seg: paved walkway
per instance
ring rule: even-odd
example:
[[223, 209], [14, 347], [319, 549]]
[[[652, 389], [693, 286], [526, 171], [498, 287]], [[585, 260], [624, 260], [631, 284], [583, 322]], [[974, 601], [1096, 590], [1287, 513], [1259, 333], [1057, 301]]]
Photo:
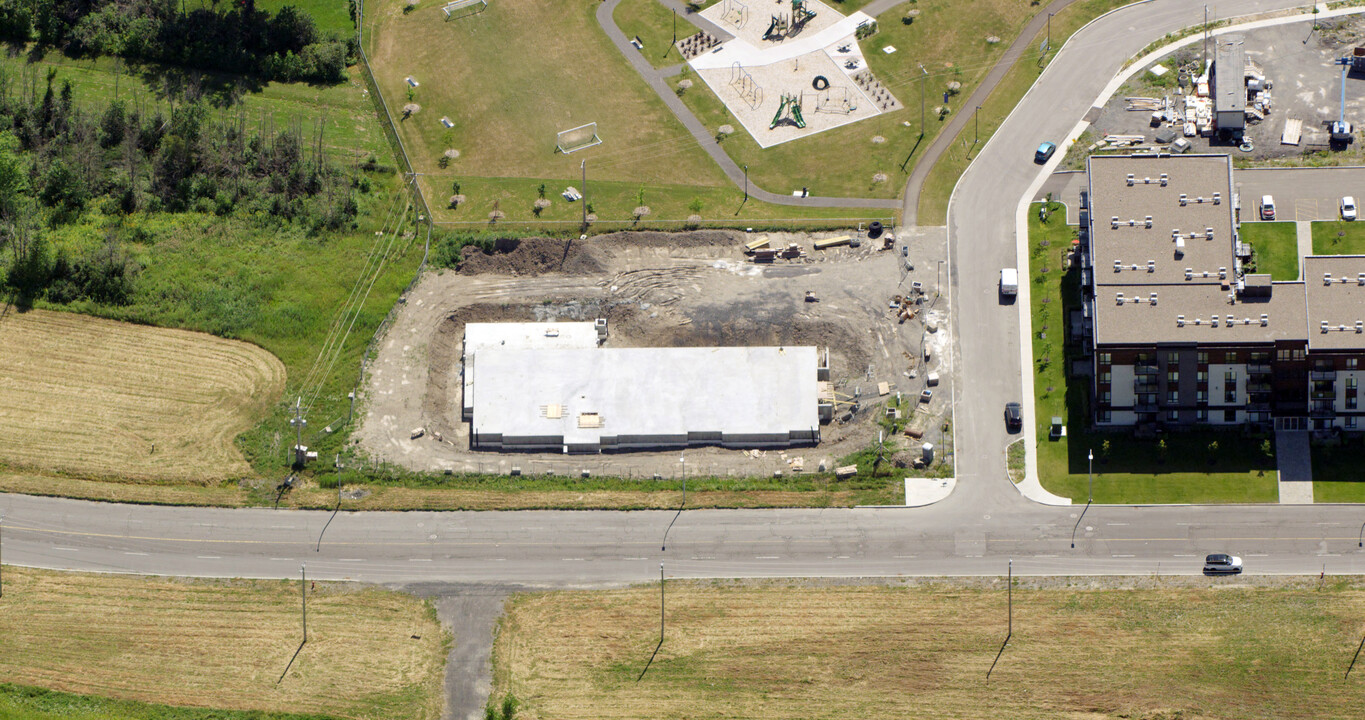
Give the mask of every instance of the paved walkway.
[[1276, 453], [1278, 473], [1279, 503], [1284, 504], [1313, 504], [1313, 491], [1309, 431], [1276, 431]]
[[[918, 223], [918, 205], [924, 182], [932, 169], [972, 118], [971, 109], [983, 104], [1008, 71], [1030, 46], [1034, 37], [1046, 24], [1050, 15], [1057, 13], [1076, 0], [1055, 0], [1036, 14], [1020, 33], [998, 62], [994, 65], [981, 84], [966, 100], [959, 103], [959, 110], [952, 115], [950, 121], [940, 132], [914, 167], [903, 194], [903, 210], [902, 225], [914, 225]], [[1020, 156], [1026, 158], [1029, 154], [1030, 148], [1019, 148]]]
[[1311, 221], [1296, 221], [1297, 249], [1299, 262], [1297, 264], [1299, 271], [1298, 279], [1304, 280], [1303, 269], [1303, 259], [1313, 254]]

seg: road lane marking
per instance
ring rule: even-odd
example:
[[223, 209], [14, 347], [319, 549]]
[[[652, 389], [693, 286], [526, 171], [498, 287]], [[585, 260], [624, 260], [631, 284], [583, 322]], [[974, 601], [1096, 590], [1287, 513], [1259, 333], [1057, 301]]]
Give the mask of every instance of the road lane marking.
[[1132, 554], [1112, 554], [1111, 557], [1116, 558], [1132, 558], [1136, 556]]
[[431, 558], [409, 558], [409, 562], [432, 562]]
[[766, 560], [771, 560], [780, 559], [780, 556], [755, 556], [755, 559]]
[[365, 562], [365, 559], [359, 558], [343, 558], [338, 560], [340, 562]]
[[197, 559], [221, 559], [221, 556], [197, 556]]
[[122, 554], [128, 555], [139, 556], [147, 556], [149, 553], [141, 552], [134, 552], [126, 551]]
[[75, 548], [56, 546], [53, 547], [54, 550], [75, 552], [79, 552], [79, 549]]
[[1111, 526], [1127, 526], [1130, 524], [1125, 522], [1124, 522], [1122, 523], [1106, 523], [1106, 525]]

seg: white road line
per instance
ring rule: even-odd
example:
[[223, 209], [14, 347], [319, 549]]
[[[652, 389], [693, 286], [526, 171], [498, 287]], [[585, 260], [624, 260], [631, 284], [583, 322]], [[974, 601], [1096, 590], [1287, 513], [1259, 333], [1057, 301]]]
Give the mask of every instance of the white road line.
[[1172, 557], [1183, 558], [1194, 558], [1199, 556], [1192, 554], [1177, 554]]
[[766, 560], [771, 560], [780, 559], [780, 556], [755, 556], [755, 559]]
[[289, 561], [293, 559], [291, 558], [285, 558], [273, 557], [269, 560], [276, 561]]
[[142, 556], [147, 556], [149, 553], [141, 552], [137, 552], [125, 551], [124, 553], [125, 555]]
[[64, 551], [79, 552], [79, 549], [75, 548], [56, 546], [54, 546], [54, 550]]
[[912, 559], [917, 557], [917, 555], [895, 555], [892, 557], [899, 559]]
[[361, 558], [343, 558], [338, 560], [340, 562], [365, 562], [365, 560]]
[[1266, 554], [1249, 554], [1248, 557], [1267, 557], [1270, 555]]
[[197, 556], [197, 559], [221, 559], [221, 556]]
[[409, 558], [409, 562], [431, 562], [432, 560], [428, 558]]
[[1132, 558], [1136, 556], [1132, 554], [1114, 554], [1110, 557], [1117, 558]]
[[1128, 526], [1129, 524], [1130, 523], [1122, 522], [1119, 522], [1115, 523], [1106, 523], [1106, 525], [1111, 526]]
[[585, 561], [585, 559], [583, 558], [561, 558], [562, 561]]
[[637, 561], [649, 559], [645, 557], [627, 557], [622, 559], [629, 561]]

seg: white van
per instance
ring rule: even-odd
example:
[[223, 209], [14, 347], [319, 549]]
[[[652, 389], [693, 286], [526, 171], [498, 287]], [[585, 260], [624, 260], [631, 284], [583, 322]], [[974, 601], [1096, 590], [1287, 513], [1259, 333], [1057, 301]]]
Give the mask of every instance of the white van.
[[1018, 274], [1016, 269], [1012, 268], [1005, 268], [1000, 270], [1000, 293], [1005, 296], [1015, 296], [1018, 291]]

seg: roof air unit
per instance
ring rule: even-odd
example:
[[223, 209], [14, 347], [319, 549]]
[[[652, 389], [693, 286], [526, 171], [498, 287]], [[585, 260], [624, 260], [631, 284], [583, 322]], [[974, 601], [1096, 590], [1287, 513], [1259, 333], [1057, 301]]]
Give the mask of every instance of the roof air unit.
[[1211, 317], [1210, 322], [1211, 327], [1218, 327], [1218, 317], [1216, 314]]
[[1214, 229], [1211, 227], [1206, 227], [1205, 231], [1205, 235], [1206, 239], [1213, 239], [1214, 235]]
[[1161, 187], [1166, 187], [1168, 183], [1168, 173], [1161, 173], [1159, 177]]
[[1152, 273], [1155, 271], [1155, 260], [1147, 260], [1147, 272]]
[[1325, 286], [1330, 286], [1332, 282], [1332, 276], [1330, 272], [1324, 274], [1323, 280]]
[[1268, 314], [1260, 314], [1260, 325], [1263, 327], [1268, 326]]
[[1111, 225], [1113, 229], [1118, 228], [1119, 224], [1119, 218], [1116, 216], [1111, 216]]
[[1358, 273], [1357, 278], [1358, 285], [1365, 286], [1365, 273]]
[[1185, 249], [1185, 242], [1183, 238], [1177, 238], [1175, 242], [1175, 253], [1177, 257], [1183, 257]]
[[1220, 267], [1218, 273], [1220, 279], [1227, 279], [1227, 267]]
[[1157, 305], [1157, 293], [1153, 292], [1154, 293], [1150, 293], [1149, 300], [1150, 305], [1154, 306]]
[[1176, 323], [1178, 327], [1183, 327], [1185, 324], [1185, 315], [1181, 314], [1182, 315], [1177, 315]]
[[1119, 272], [1122, 270], [1122, 266], [1121, 261], [1115, 259], [1114, 264], [1114, 272]]
[[1185, 280], [1193, 280], [1193, 272], [1192, 268], [1187, 267], [1185, 270]]
[[1320, 331], [1323, 333], [1327, 333], [1329, 330], [1329, 323], [1323, 319], [1320, 324]]
[[1179, 204], [1183, 207], [1187, 205], [1188, 201], [1187, 194], [1181, 193], [1179, 197]]
[[1226, 323], [1229, 328], [1235, 325], [1236, 321], [1235, 317], [1230, 314], [1226, 316]]
[[1365, 331], [1365, 321], [1357, 320], [1354, 325], [1356, 334], [1359, 334]]
[[1149, 229], [1153, 226], [1153, 221], [1152, 216], [1148, 215], [1145, 218], [1145, 227]]
[[1220, 204], [1221, 200], [1221, 193], [1215, 192], [1212, 197], [1214, 205]]
[[1129, 186], [1133, 186], [1135, 182], [1135, 176], [1132, 172], [1126, 175], [1126, 184]]
[[1125, 301], [1124, 293], [1120, 292], [1116, 294], [1116, 301], [1117, 305], [1123, 305]]

